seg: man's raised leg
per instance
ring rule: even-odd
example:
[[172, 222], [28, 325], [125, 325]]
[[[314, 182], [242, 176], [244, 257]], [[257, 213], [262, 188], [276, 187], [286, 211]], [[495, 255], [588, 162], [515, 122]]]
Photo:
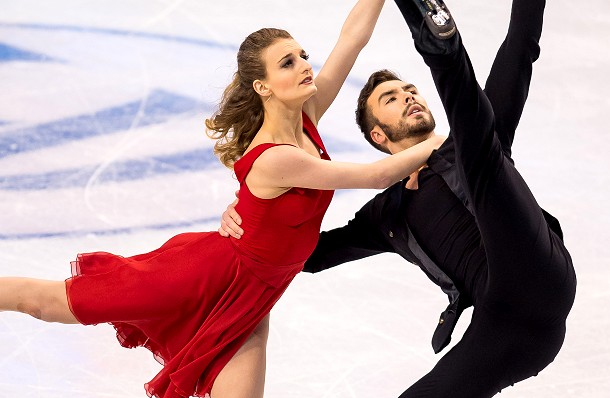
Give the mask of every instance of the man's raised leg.
[[509, 26], [507, 34], [497, 53], [487, 80], [484, 90], [492, 106], [495, 117], [495, 129], [505, 154], [510, 157], [513, 140], [529, 91], [533, 68], [533, 64], [538, 58], [540, 54], [540, 48], [539, 43], [542, 31], [545, 5], [546, 0], [513, 0]]

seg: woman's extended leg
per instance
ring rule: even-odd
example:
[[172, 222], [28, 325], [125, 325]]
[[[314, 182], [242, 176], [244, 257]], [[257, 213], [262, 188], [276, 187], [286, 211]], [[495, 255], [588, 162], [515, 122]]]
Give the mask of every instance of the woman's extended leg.
[[211, 394], [211, 398], [263, 398], [266, 366], [266, 348], [269, 331], [269, 315], [267, 315], [259, 324], [244, 344], [227, 364], [219, 374], [214, 382]]
[[49, 322], [58, 322], [68, 324], [78, 324], [79, 322], [72, 313], [69, 307], [66, 292], [65, 282], [15, 277], [4, 277], [0, 279], [0, 311], [12, 311], [21, 312], [32, 316], [38, 319]]

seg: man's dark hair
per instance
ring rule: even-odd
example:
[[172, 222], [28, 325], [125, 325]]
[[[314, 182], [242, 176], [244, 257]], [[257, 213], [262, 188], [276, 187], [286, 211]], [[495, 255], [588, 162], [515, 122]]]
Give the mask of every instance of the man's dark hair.
[[401, 80], [395, 73], [386, 69], [382, 69], [371, 74], [367, 82], [362, 89], [359, 95], [355, 113], [356, 117], [356, 122], [364, 136], [364, 137], [372, 146], [381, 151], [386, 153], [390, 153], [389, 150], [381, 146], [373, 141], [370, 135], [370, 132], [375, 125], [379, 124], [378, 119], [374, 117], [370, 109], [367, 104], [368, 99], [376, 87], [380, 84], [389, 81]]

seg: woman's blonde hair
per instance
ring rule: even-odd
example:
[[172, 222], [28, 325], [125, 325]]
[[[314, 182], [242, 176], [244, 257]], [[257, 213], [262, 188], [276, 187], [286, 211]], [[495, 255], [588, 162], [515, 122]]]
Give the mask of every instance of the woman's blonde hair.
[[206, 132], [209, 137], [217, 141], [214, 147], [214, 151], [222, 163], [229, 168], [233, 168], [233, 164], [241, 157], [262, 125], [264, 117], [263, 101], [253, 88], [253, 81], [266, 79], [266, 70], [262, 52], [279, 39], [292, 39], [291, 35], [287, 31], [273, 28], [264, 28], [250, 34], [240, 45], [237, 55], [237, 68], [232, 81], [225, 89], [218, 108], [211, 118], [205, 120]]

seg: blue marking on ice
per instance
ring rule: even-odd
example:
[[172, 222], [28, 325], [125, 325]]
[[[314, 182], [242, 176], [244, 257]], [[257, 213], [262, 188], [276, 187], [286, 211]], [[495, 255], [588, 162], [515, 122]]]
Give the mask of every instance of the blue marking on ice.
[[[175, 153], [164, 156], [156, 156], [139, 159], [113, 163], [104, 168], [103, 172], [96, 178], [96, 182], [105, 182], [110, 181], [117, 182], [143, 179], [165, 174], [199, 171], [211, 167], [220, 167], [220, 163], [213, 153], [212, 148], [202, 149], [187, 152]], [[0, 189], [17, 191], [22, 190], [45, 190], [85, 186], [91, 177], [97, 171], [98, 166], [92, 166], [83, 168], [55, 171], [46, 173], [13, 175], [9, 176], [0, 176]]]
[[52, 58], [44, 54], [31, 52], [12, 46], [8, 45], [4, 43], [0, 43], [0, 63], [4, 62], [19, 61], [52, 61]]
[[20, 153], [59, 145], [68, 142], [130, 129], [164, 122], [174, 115], [194, 111], [198, 109], [208, 111], [211, 107], [184, 96], [179, 95], [162, 90], [154, 90], [145, 98], [114, 107], [98, 111], [92, 114], [84, 114], [7, 133], [0, 137], [0, 158]]

